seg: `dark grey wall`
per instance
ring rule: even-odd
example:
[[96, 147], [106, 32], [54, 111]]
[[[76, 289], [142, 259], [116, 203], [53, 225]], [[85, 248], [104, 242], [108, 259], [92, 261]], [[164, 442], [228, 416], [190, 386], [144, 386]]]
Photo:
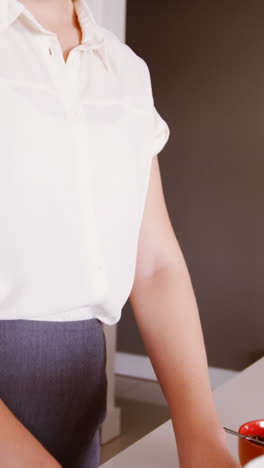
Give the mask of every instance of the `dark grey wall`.
[[[128, 0], [127, 17], [127, 44], [147, 61], [151, 72], [154, 97], [157, 109], [170, 126], [171, 134], [169, 142], [159, 157], [166, 200], [175, 231], [185, 256], [191, 275], [199, 307], [209, 361], [209, 365], [241, 370], [259, 354], [264, 354], [263, 230], [263, 147], [264, 27], [264, 2], [252, 0], [184, 1]], [[128, 303], [124, 309], [118, 332], [118, 351], [139, 354], [145, 353]]]

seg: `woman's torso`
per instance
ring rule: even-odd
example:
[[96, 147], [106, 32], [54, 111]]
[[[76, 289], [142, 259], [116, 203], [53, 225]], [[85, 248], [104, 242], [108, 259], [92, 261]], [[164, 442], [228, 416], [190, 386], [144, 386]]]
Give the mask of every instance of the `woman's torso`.
[[0, 246], [0, 318], [24, 318], [40, 320], [75, 320], [95, 317], [109, 324], [117, 322], [132, 287], [136, 260], [137, 243], [153, 153], [153, 101], [146, 63], [109, 31], [97, 25], [84, 0], [79, 0], [76, 4], [83, 33], [82, 44], [71, 50], [66, 63], [57, 36], [44, 28], [26, 12], [18, 14], [22, 4], [13, 0], [4, 0], [8, 6], [6, 18], [2, 17], [0, 49], [0, 213], [1, 219]]

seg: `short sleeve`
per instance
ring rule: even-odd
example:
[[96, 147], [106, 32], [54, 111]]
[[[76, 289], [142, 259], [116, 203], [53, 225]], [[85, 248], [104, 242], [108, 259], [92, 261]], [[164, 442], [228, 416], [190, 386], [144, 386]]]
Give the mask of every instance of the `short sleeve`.
[[153, 143], [153, 145], [152, 152], [154, 156], [161, 152], [161, 151], [164, 147], [168, 141], [170, 135], [170, 131], [169, 127], [167, 123], [160, 115], [155, 107], [153, 109], [154, 128]]
[[147, 82], [147, 93], [151, 98], [153, 118], [153, 126], [152, 145], [152, 149], [151, 151], [153, 156], [158, 155], [164, 147], [168, 141], [170, 136], [170, 130], [168, 124], [161, 116], [157, 109], [156, 110], [153, 94], [152, 84], [150, 72], [147, 63], [143, 60], [145, 67], [146, 76]]
[[122, 65], [118, 71], [122, 70], [122, 79], [119, 78], [119, 82], [122, 82], [122, 88], [123, 92], [126, 96], [127, 101], [134, 106], [147, 112], [148, 116], [150, 116], [149, 125], [147, 133], [148, 143], [148, 154], [154, 156], [161, 152], [168, 140], [170, 135], [170, 130], [168, 124], [162, 117], [155, 106], [152, 87], [152, 82], [149, 67], [146, 61], [138, 55], [126, 44], [122, 44], [122, 48], [118, 50], [123, 52], [120, 61]]

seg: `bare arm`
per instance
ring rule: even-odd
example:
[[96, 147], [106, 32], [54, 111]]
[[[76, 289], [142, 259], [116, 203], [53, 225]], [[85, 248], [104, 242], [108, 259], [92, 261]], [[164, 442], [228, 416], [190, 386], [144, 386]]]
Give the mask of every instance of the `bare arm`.
[[[215, 409], [209, 380], [207, 359], [197, 305], [186, 263], [172, 228], [166, 208], [162, 188], [157, 157], [154, 157], [149, 189], [140, 235], [135, 280], [130, 298], [133, 309], [142, 337], [169, 406], [180, 458], [181, 468], [212, 468], [236, 468], [239, 467], [225, 448], [225, 436]], [[187, 436], [192, 438], [192, 450], [190, 451]]]
[[54, 458], [19, 420], [15, 416], [9, 409], [1, 399], [0, 402], [0, 468], [61, 468], [61, 466]]

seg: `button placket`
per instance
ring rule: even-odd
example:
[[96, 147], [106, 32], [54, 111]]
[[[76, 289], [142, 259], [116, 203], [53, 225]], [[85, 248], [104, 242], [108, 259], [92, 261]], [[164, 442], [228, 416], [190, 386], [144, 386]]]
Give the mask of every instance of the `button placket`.
[[72, 153], [76, 162], [73, 166], [73, 172], [72, 176], [76, 179], [80, 196], [81, 203], [85, 203], [85, 209], [83, 212], [83, 229], [89, 239], [89, 255], [92, 274], [90, 280], [95, 288], [98, 283], [105, 291], [107, 287], [105, 260], [101, 244], [99, 239], [97, 223], [95, 211], [93, 167], [92, 159], [87, 146], [86, 135], [86, 129], [85, 124], [79, 123], [76, 125], [69, 125], [69, 131], [68, 135], [69, 139], [69, 143]]
[[52, 79], [56, 87], [57, 91], [64, 106], [66, 117], [68, 120], [73, 121], [79, 120], [82, 114], [81, 109], [79, 85], [79, 75], [80, 53], [77, 47], [71, 51], [71, 52], [66, 63], [65, 62], [62, 51], [57, 39], [55, 36], [52, 40], [44, 41], [45, 54], [48, 68]]
[[82, 118], [82, 113], [80, 93], [79, 68], [80, 62], [80, 52], [76, 49], [72, 54], [71, 59], [66, 66], [68, 77], [69, 87], [71, 88], [72, 98], [70, 102], [70, 106], [68, 110], [68, 115], [71, 121], [78, 121]]

